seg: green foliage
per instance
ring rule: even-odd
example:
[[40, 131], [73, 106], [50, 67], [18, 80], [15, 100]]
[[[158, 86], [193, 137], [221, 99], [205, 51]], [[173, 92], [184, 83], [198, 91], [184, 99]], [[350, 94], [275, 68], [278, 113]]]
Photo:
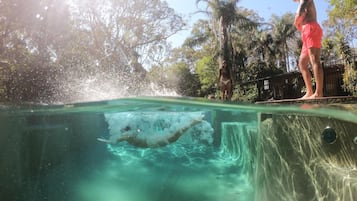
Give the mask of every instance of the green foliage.
[[321, 59], [326, 62], [328, 62], [331, 57], [333, 57], [334, 51], [335, 46], [336, 46], [335, 42], [332, 38], [328, 37], [330, 38], [324, 38], [322, 41], [322, 52]]
[[357, 13], [357, 1], [355, 0], [329, 0], [329, 2], [331, 6], [329, 12], [329, 17], [328, 21], [325, 22], [324, 31], [331, 37], [335, 37], [336, 33], [340, 33], [344, 35], [345, 38], [351, 41], [356, 39], [357, 33], [357, 27], [356, 29], [357, 21], [357, 17], [356, 19]]
[[155, 66], [149, 70], [147, 78], [152, 82], [162, 87], [166, 88], [173, 89], [181, 95], [194, 97], [199, 95], [199, 91], [201, 87], [199, 79], [197, 75], [191, 72], [190, 68], [185, 62], [180, 62], [168, 67], [161, 67]]
[[[239, 27], [243, 26], [248, 27], [255, 24], [243, 15], [240, 15], [237, 11], [237, 5], [240, 0], [230, 0], [226, 1], [218, 0], [197, 0], [196, 3], [203, 2], [207, 3], [207, 10], [203, 11], [211, 18], [209, 22], [210, 22], [210, 28], [214, 34], [215, 40], [216, 45], [217, 43], [217, 54], [220, 60], [225, 60], [228, 64], [232, 64], [234, 56], [232, 51], [233, 49], [233, 43], [231, 35], [232, 33], [231, 29], [235, 25], [240, 25]], [[233, 65], [229, 65], [230, 67]]]
[[346, 65], [351, 65], [353, 63], [352, 52], [350, 47], [348, 43], [345, 39], [345, 38], [342, 34], [338, 34], [337, 36], [337, 40], [338, 52], [341, 56], [345, 62]]
[[218, 75], [218, 63], [208, 56], [205, 56], [197, 62], [196, 67], [196, 72], [202, 85], [202, 89], [203, 93], [208, 94], [206, 93], [211, 93], [211, 89], [214, 88], [215, 84], [217, 83]]
[[339, 34], [338, 37], [338, 45], [339, 53], [343, 59], [345, 64], [345, 66], [344, 64], [345, 70], [343, 78], [343, 87], [349, 92], [354, 95], [357, 95], [357, 70], [355, 62], [353, 61], [351, 48], [350, 47], [347, 42], [343, 36]]
[[172, 69], [178, 73], [173, 74], [178, 77], [178, 81], [176, 87], [175, 87], [178, 93], [184, 96], [189, 96], [194, 97], [200, 95], [199, 91], [201, 87], [201, 84], [197, 75], [197, 74], [192, 73], [189, 67], [182, 63], [180, 63], [182, 64], [177, 66], [177, 69]]
[[[357, 25], [357, 21], [356, 17], [357, 13], [356, 7], [357, 5], [357, 1], [355, 0], [329, 0], [330, 4], [332, 7], [332, 9], [329, 14], [331, 20], [336, 20], [337, 18], [342, 19], [348, 20], [353, 23], [352, 24], [353, 25]], [[346, 24], [348, 26], [352, 25], [350, 24], [350, 25]]]
[[278, 17], [273, 15], [271, 20], [274, 28], [272, 33], [273, 47], [271, 52], [276, 58], [275, 62], [278, 62], [273, 65], [279, 68], [284, 72], [288, 72], [294, 68], [290, 65], [289, 58], [294, 57], [293, 49], [297, 49], [292, 46], [289, 47], [289, 42], [293, 41], [297, 39], [296, 34], [296, 30], [293, 23], [294, 21], [294, 16], [292, 13], [288, 13], [280, 17]]
[[[73, 95], [72, 87], [62, 88], [63, 84], [78, 87], [78, 83], [83, 82], [87, 79], [91, 80], [93, 86], [101, 85], [101, 80], [113, 80], [112, 85], [120, 86], [131, 80], [138, 82], [144, 79], [146, 73], [145, 64], [159, 64], [166, 57], [169, 48], [166, 39], [181, 30], [185, 25], [183, 20], [173, 9], [169, 8], [167, 3], [159, 0], [73, 0], [70, 5], [65, 1], [58, 1], [46, 0], [40, 1], [30, 0], [26, 1], [20, 0], [0, 1], [0, 60], [8, 64], [3, 73], [7, 73], [0, 79], [0, 99], [13, 101], [18, 98], [20, 102], [28, 100], [35, 101], [44, 98], [53, 97], [52, 91], [64, 92], [68, 95]], [[26, 84], [29, 79], [32, 84]], [[46, 90], [46, 85], [50, 90]], [[33, 86], [30, 90], [29, 86]]]
[[239, 87], [235, 88], [233, 92], [232, 101], [247, 102], [255, 102], [257, 98], [258, 94], [257, 86], [254, 83], [253, 85], [249, 85], [244, 87], [244, 88]]
[[[292, 69], [289, 65], [289, 57], [295, 57], [294, 52], [297, 49], [294, 41], [299, 39], [293, 24], [293, 14], [287, 14], [280, 18], [276, 16], [272, 18], [272, 23], [261, 23], [259, 15], [253, 11], [235, 7], [234, 17], [227, 17], [229, 23], [227, 24], [219, 20], [220, 15], [225, 19], [225, 13], [221, 12], [227, 5], [219, 1], [206, 1], [209, 6], [208, 14], [212, 18], [209, 20], [200, 20], [194, 27], [190, 36], [186, 41], [185, 45], [195, 50], [196, 57], [192, 57], [192, 53], [181, 56], [191, 58], [195, 66], [195, 70], [199, 77], [202, 86], [201, 90], [202, 94], [214, 94], [215, 87], [218, 75], [218, 61], [220, 57], [228, 60], [232, 69], [236, 93], [238, 93], [236, 100], [240, 100], [238, 96], [242, 95], [239, 89], [241, 84], [251, 81], [257, 78], [271, 75]], [[251, 97], [246, 100], [253, 100], [258, 94], [253, 90], [244, 90], [244, 97]]]
[[[205, 2], [207, 7], [208, 20], [200, 20], [194, 25], [190, 36], [182, 47], [172, 50], [168, 45], [166, 39], [184, 28], [184, 20], [171, 9], [165, 1], [153, 0], [73, 0], [71, 5], [61, 1], [11, 0], [13, 1], [0, 1], [0, 62], [0, 99], [15, 100], [18, 96], [21, 101], [26, 100], [41, 100], [41, 97], [53, 97], [60, 83], [55, 80], [76, 85], [73, 80], [82, 80], [88, 76], [97, 82], [104, 79], [115, 78], [113, 85], [120, 86], [130, 80], [155, 83], [160, 86], [174, 89], [183, 96], [206, 96], [210, 94], [218, 94], [216, 86], [218, 74], [218, 59], [225, 58], [232, 69], [235, 87], [233, 100], [244, 101], [254, 101], [258, 95], [254, 84], [243, 89], [239, 87], [258, 78], [295, 69], [301, 46], [301, 40], [293, 25], [293, 16], [290, 12], [280, 17], [273, 15], [268, 24], [254, 11], [237, 7], [238, 0], [197, 0], [196, 3]], [[323, 46], [322, 58], [327, 61], [342, 57], [346, 64], [344, 79], [345, 89], [356, 95], [356, 68], [348, 41], [356, 38], [356, 0], [329, 0], [331, 5], [330, 18], [327, 24]], [[289, 63], [292, 59], [296, 59], [294, 67]]]
[[344, 85], [343, 87], [354, 96], [357, 96], [357, 69], [350, 64], [345, 66], [345, 72], [343, 78]]
[[146, 80], [147, 79], [151, 82], [156, 84], [158, 86], [166, 88], [169, 88], [176, 85], [177, 83], [177, 78], [169, 75], [168, 68], [166, 68], [162, 66], [152, 66], [148, 72], [146, 76]]

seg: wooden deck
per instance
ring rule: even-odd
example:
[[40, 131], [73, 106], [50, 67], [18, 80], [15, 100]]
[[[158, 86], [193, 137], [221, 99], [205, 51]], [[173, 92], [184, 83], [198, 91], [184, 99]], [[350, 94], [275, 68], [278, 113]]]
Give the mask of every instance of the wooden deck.
[[314, 99], [285, 99], [279, 100], [263, 101], [259, 101], [255, 103], [257, 104], [281, 104], [279, 105], [286, 104], [338, 104], [336, 103], [345, 104], [357, 104], [357, 97], [351, 96], [335, 96], [331, 97], [322, 97]]

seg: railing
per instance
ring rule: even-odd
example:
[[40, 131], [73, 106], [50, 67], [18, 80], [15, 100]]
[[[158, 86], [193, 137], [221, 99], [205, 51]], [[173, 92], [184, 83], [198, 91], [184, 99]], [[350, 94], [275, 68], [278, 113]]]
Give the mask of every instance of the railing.
[[[345, 60], [343, 59], [332, 59], [334, 60], [325, 61], [327, 62], [322, 61], [322, 64], [323, 62], [325, 68], [330, 67], [338, 66], [343, 65], [345, 65]], [[352, 62], [355, 62], [356, 66], [357, 64], [357, 54], [353, 54], [352, 57]]]

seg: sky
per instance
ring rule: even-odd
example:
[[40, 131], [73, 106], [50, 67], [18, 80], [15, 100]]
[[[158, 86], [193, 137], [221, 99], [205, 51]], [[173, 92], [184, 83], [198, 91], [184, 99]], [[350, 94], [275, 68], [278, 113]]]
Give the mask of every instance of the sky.
[[[269, 20], [273, 14], [279, 16], [281, 16], [286, 13], [289, 12], [295, 13], [297, 8], [298, 4], [292, 0], [241, 0], [237, 6], [242, 7], [256, 11], [259, 15], [259, 16], [263, 17], [265, 21], [269, 21]], [[196, 4], [196, 0], [166, 0], [170, 7], [174, 9], [178, 13], [182, 15], [189, 20], [189, 25], [193, 25], [195, 21], [206, 16], [202, 14], [193, 14], [198, 10]], [[323, 21], [327, 20], [327, 10], [329, 5], [326, 0], [315, 0], [315, 5], [317, 9], [318, 15], [318, 21], [321, 25]], [[175, 35], [169, 38], [170, 41], [174, 47], [180, 46], [183, 42], [190, 34], [191, 26], [187, 31], [182, 31]], [[200, 4], [202, 8], [203, 3], [200, 3]]]

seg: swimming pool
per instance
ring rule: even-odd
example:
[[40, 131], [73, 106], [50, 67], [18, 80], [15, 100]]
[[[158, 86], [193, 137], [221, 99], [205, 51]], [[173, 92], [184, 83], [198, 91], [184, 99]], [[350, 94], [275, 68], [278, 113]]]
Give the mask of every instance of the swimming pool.
[[[0, 200], [25, 201], [73, 201], [214, 201], [311, 200], [357, 200], [357, 112], [355, 104], [335, 105], [314, 105], [310, 104], [290, 105], [262, 105], [215, 102], [195, 99], [139, 97], [97, 102], [61, 105], [0, 105], [0, 179]], [[135, 146], [125, 141], [115, 144], [108, 144], [97, 140], [100, 138], [114, 141], [124, 135], [134, 135], [150, 141], [149, 148]], [[164, 138], [172, 133], [180, 132], [182, 127], [190, 127], [182, 131], [178, 139], [159, 147], [154, 146], [157, 139]], [[192, 121], [200, 121], [191, 125]]]

